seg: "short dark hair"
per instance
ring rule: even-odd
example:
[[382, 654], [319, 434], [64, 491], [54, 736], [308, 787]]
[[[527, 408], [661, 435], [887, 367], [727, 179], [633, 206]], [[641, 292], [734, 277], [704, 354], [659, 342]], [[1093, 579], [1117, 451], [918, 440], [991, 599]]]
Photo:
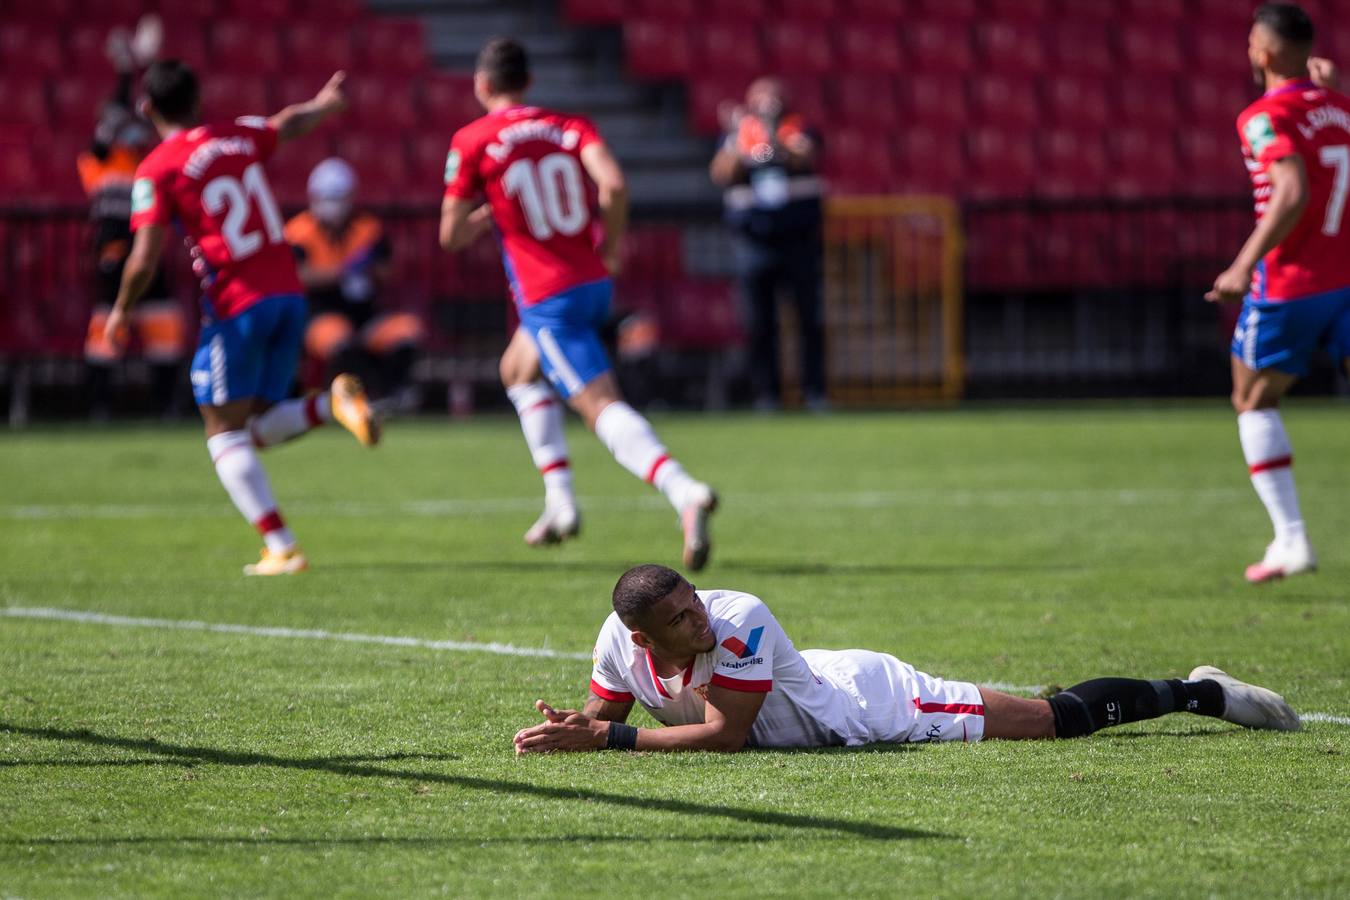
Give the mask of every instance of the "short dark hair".
[[1272, 3], [1263, 3], [1254, 13], [1254, 22], [1267, 28], [1280, 39], [1302, 48], [1309, 48], [1314, 40], [1314, 26], [1306, 11], [1292, 3]]
[[493, 91], [499, 93], [512, 93], [522, 91], [528, 86], [530, 79], [530, 70], [527, 52], [522, 44], [510, 38], [496, 38], [489, 41], [480, 52], [476, 64], [476, 70], [485, 73]]
[[685, 580], [679, 573], [667, 567], [654, 564], [646, 564], [631, 568], [621, 576], [614, 588], [612, 598], [613, 608], [623, 622], [630, 627], [640, 624], [652, 607], [675, 591]]
[[178, 59], [167, 59], [153, 63], [146, 72], [143, 81], [143, 89], [154, 111], [167, 121], [176, 122], [191, 118], [196, 112], [199, 95], [198, 81], [190, 66]]

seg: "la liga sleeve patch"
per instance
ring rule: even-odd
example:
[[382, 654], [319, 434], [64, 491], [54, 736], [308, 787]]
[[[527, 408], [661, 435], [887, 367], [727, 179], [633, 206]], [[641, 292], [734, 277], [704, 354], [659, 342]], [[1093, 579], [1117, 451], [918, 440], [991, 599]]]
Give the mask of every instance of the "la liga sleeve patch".
[[1264, 151], [1276, 141], [1277, 137], [1270, 115], [1264, 111], [1255, 115], [1244, 124], [1243, 135], [1254, 158], [1260, 159]]

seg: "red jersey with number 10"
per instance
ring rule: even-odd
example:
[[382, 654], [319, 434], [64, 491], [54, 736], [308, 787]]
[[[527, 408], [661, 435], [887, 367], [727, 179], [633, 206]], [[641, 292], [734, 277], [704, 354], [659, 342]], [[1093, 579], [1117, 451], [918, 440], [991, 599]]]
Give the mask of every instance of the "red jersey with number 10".
[[529, 306], [581, 284], [609, 277], [594, 244], [587, 181], [580, 159], [582, 149], [601, 140], [592, 123], [585, 118], [529, 106], [517, 106], [491, 113], [458, 130], [452, 140], [445, 171], [446, 196], [469, 201], [485, 194], [501, 239], [504, 265], [518, 304]]
[[1347, 191], [1350, 187], [1350, 97], [1315, 86], [1311, 81], [1296, 81], [1276, 87], [1245, 109], [1236, 120], [1246, 163], [1253, 183], [1258, 220], [1264, 213], [1272, 191], [1267, 170], [1274, 162], [1296, 154], [1301, 157], [1308, 174], [1308, 205], [1292, 232], [1262, 260], [1255, 271], [1251, 291], [1255, 300], [1281, 302], [1350, 287], [1350, 223], [1347, 219]]
[[131, 229], [135, 230], [147, 224], [169, 225], [177, 220], [193, 246], [194, 268], [200, 273], [211, 317], [217, 320], [235, 316], [268, 295], [303, 293], [292, 253], [283, 236], [284, 223], [261, 165], [277, 146], [277, 132], [262, 118], [246, 117], [232, 123], [203, 125], [183, 130], [168, 137], [138, 165], [133, 184]]

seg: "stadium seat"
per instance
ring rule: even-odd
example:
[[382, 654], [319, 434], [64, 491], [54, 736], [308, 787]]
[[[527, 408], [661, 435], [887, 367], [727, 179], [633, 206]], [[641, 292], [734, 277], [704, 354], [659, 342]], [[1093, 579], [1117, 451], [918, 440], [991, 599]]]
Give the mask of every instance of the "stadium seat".
[[743, 74], [754, 76], [762, 74], [768, 69], [757, 30], [750, 25], [738, 22], [730, 23], [712, 22], [695, 31], [696, 65], [700, 72], [718, 75]]
[[166, 30], [175, 27], [181, 27], [187, 25], [199, 26], [203, 24], [212, 22], [221, 16], [225, 0], [171, 0], [173, 15], [164, 22]]
[[846, 21], [861, 21], [867, 24], [886, 22], [898, 22], [907, 12], [903, 5], [892, 0], [848, 0], [847, 12], [836, 11], [835, 19]]
[[163, 45], [161, 56], [165, 58], [177, 58], [191, 66], [199, 73], [204, 73], [207, 69], [210, 56], [204, 34], [204, 28], [199, 22], [192, 20], [177, 20], [165, 23]]
[[1110, 38], [1112, 29], [1104, 22], [1062, 21], [1049, 26], [1048, 48], [1050, 60], [1054, 69], [1069, 75], [1085, 75], [1118, 76], [1115, 55]]
[[422, 71], [428, 67], [425, 42], [421, 23], [415, 20], [384, 18], [371, 18], [360, 25], [361, 39], [354, 44], [359, 51], [359, 63], [368, 71], [374, 73], [410, 73]]
[[[1056, 10], [1058, 19], [1063, 22], [1090, 23], [1101, 25], [1118, 21], [1119, 10], [1116, 4], [1099, 0], [1056, 0]], [[1227, 0], [1218, 0], [1219, 3]]]
[[668, 346], [687, 348], [723, 348], [740, 342], [742, 338], [733, 284], [727, 279], [688, 278], [666, 284], [664, 292], [665, 299], [660, 308], [662, 343]]
[[1178, 134], [1179, 159], [1183, 174], [1182, 187], [1185, 193], [1198, 197], [1240, 196], [1245, 189], [1250, 189], [1241, 151], [1236, 136], [1205, 129], [1186, 129]]
[[691, 129], [702, 134], [716, 134], [721, 130], [719, 107], [726, 103], [742, 103], [750, 76], [738, 75], [711, 77], [700, 77], [688, 83], [688, 116]]
[[711, 22], [734, 22], [758, 25], [771, 18], [771, 0], [736, 0], [736, 2], [720, 2], [714, 1], [703, 5], [703, 16]]
[[892, 128], [902, 121], [901, 106], [896, 97], [894, 84], [891, 80], [852, 76], [831, 79], [833, 106], [839, 121], [847, 123], [868, 122], [879, 128]]
[[473, 95], [472, 82], [470, 77], [438, 72], [421, 77], [419, 88], [421, 108], [426, 128], [444, 135], [444, 143], [448, 146], [449, 139], [454, 131], [483, 115], [484, 111]]
[[63, 127], [86, 132], [91, 134], [103, 103], [109, 99], [113, 86], [105, 79], [87, 79], [75, 77], [67, 77], [55, 80], [51, 84], [51, 95], [53, 119]]
[[269, 115], [275, 112], [268, 95], [267, 84], [263, 78], [222, 72], [214, 74], [203, 80], [200, 87], [203, 118], [208, 121], [217, 120], [229, 120], [246, 115]]
[[88, 75], [103, 74], [108, 78], [111, 85], [115, 72], [105, 52], [106, 42], [111, 25], [94, 23], [78, 25], [67, 30], [64, 35], [64, 41], [66, 58], [79, 67], [80, 72]]
[[393, 131], [411, 130], [419, 124], [413, 86], [407, 78], [363, 75], [349, 79], [346, 85], [351, 106], [349, 112], [352, 125], [370, 131], [382, 130]]
[[894, 186], [892, 153], [888, 138], [876, 130], [852, 127], [836, 128], [829, 136], [825, 154], [825, 173], [834, 194], [872, 194], [890, 192]]
[[684, 77], [694, 71], [693, 47], [690, 38], [689, 26], [682, 21], [659, 19], [638, 19], [625, 22], [623, 32], [625, 67], [627, 71], [640, 78], [657, 78]]
[[407, 161], [403, 153], [390, 153], [391, 142], [389, 134], [384, 131], [370, 132], [350, 131], [339, 134], [335, 140], [334, 154], [348, 162], [356, 171], [360, 180], [359, 193], [366, 202], [377, 203], [396, 201], [405, 195], [409, 180]]
[[1009, 128], [1021, 128], [1032, 129], [1040, 119], [1041, 115], [1033, 82], [1028, 78], [995, 75], [974, 78], [970, 83], [972, 110], [975, 120], [987, 125]]
[[18, 4], [10, 3], [7, 8], [0, 6], [0, 11], [7, 20], [38, 26], [59, 26], [66, 27], [71, 23], [79, 20], [85, 14], [77, 0], [41, 0], [41, 2], [24, 2], [20, 0]]
[[791, 110], [803, 116], [809, 126], [818, 129], [825, 127], [828, 122], [837, 121], [825, 90], [825, 85], [822, 79], [797, 76], [782, 79]]
[[814, 25], [803, 22], [789, 21], [768, 24], [764, 30], [764, 40], [767, 51], [771, 70], [786, 74], [800, 74], [823, 75], [834, 70], [832, 46], [827, 33], [818, 23]]
[[1178, 163], [1176, 143], [1171, 134], [1143, 128], [1124, 128], [1113, 131], [1107, 138], [1115, 173], [1110, 186], [1112, 195], [1123, 197], [1154, 197], [1172, 195], [1180, 188], [1181, 169]]
[[965, 126], [969, 118], [968, 101], [960, 81], [945, 75], [923, 74], [899, 81], [899, 94], [909, 119], [917, 124], [958, 129]]
[[36, 75], [55, 76], [64, 70], [65, 56], [60, 39], [54, 25], [38, 24], [33, 25], [0, 23], [0, 71], [26, 76]]
[[[900, 11], [909, 14], [909, 18], [915, 21], [940, 21], [969, 24], [984, 16], [980, 0], [911, 0]], [[902, 7], [899, 3], [889, 0], [893, 7]], [[879, 0], [880, 3], [888, 0]]]
[[913, 70], [918, 73], [933, 73], [954, 74], [968, 72], [973, 68], [974, 60], [968, 27], [964, 23], [939, 21], [919, 21], [904, 31]]
[[1148, 73], [1173, 76], [1181, 74], [1185, 65], [1185, 56], [1177, 26], [1164, 23], [1137, 24], [1127, 22], [1118, 29], [1120, 61], [1128, 73]]
[[1237, 78], [1197, 78], [1181, 80], [1180, 87], [1182, 106], [1189, 121], [1195, 124], [1222, 131], [1236, 142], [1235, 122], [1239, 113], [1256, 98], [1257, 88], [1249, 81], [1245, 82]]
[[283, 68], [283, 54], [277, 30], [272, 26], [258, 22], [240, 19], [217, 22], [211, 29], [212, 65], [217, 69], [243, 73], [248, 72], [266, 74], [279, 73]]
[[[40, 78], [31, 76], [26, 77], [9, 74], [0, 77], [0, 122], [6, 123], [15, 122], [38, 126], [46, 125], [51, 119], [48, 100], [47, 82]], [[8, 131], [10, 126], [4, 125], [0, 131]]]
[[233, 17], [253, 21], [262, 21], [274, 23], [283, 23], [297, 18], [295, 7], [291, 0], [223, 0], [225, 8], [224, 13]]
[[966, 134], [967, 156], [970, 165], [965, 193], [976, 199], [1028, 196], [1031, 192], [1035, 173], [1035, 155], [1033, 143], [1024, 132], [988, 127], [979, 127]]
[[1127, 20], [1180, 23], [1186, 16], [1188, 4], [1180, 4], [1172, 0], [1125, 0], [1123, 11]]
[[1181, 121], [1175, 89], [1176, 79], [1145, 76], [1120, 79], [1115, 85], [1113, 92], [1120, 121], [1131, 125], [1148, 126], [1170, 129], [1177, 128]]
[[838, 15], [840, 5], [838, 0], [778, 0], [777, 8], [778, 14], [786, 18], [793, 19], [818, 26], [830, 22]]
[[451, 131], [447, 130], [443, 133], [419, 133], [409, 136], [407, 149], [410, 185], [418, 190], [417, 199], [424, 199], [435, 196], [434, 192], [443, 186], [448, 149], [452, 135]]
[[838, 69], [843, 72], [875, 73], [889, 75], [898, 75], [906, 70], [906, 59], [898, 30], [893, 24], [882, 22], [847, 22], [835, 29], [837, 49]]
[[966, 266], [969, 287], [973, 290], [1022, 290], [1034, 283], [1037, 275], [1033, 261], [1033, 246], [1041, 239], [1028, 213], [1018, 210], [1009, 210], [983, 220], [984, 227], [972, 228], [966, 236]]
[[1045, 86], [1045, 105], [1050, 121], [1056, 124], [1081, 130], [1103, 130], [1112, 119], [1108, 98], [1108, 82], [1105, 78], [1064, 76], [1048, 80]]
[[1189, 53], [1190, 73], [1194, 76], [1225, 76], [1242, 77], [1251, 71], [1244, 50], [1246, 39], [1240, 32], [1236, 34], [1217, 27], [1205, 27], [1191, 30], [1189, 34]]
[[314, 166], [330, 154], [326, 149], [308, 140], [282, 146], [266, 164], [268, 179], [278, 203], [289, 211], [307, 204], [306, 188], [307, 180]]
[[608, 25], [622, 22], [629, 11], [626, 0], [563, 0], [562, 5], [563, 16], [570, 22], [586, 25]]
[[975, 44], [981, 55], [981, 68], [996, 72], [1025, 76], [1037, 74], [1045, 69], [1046, 55], [1039, 27], [1035, 25], [993, 21], [975, 25]]
[[1037, 24], [1050, 19], [1051, 5], [1050, 0], [986, 0], [984, 12], [987, 18], [1011, 22]]
[[908, 192], [948, 194], [955, 192], [965, 175], [966, 170], [960, 132], [950, 130], [937, 130], [920, 127], [906, 127], [896, 136], [892, 162], [896, 175], [898, 188]]
[[356, 74], [349, 30], [346, 25], [314, 22], [297, 22], [286, 29], [286, 67], [288, 71], [303, 71], [327, 74], [340, 70], [346, 70]]
[[1062, 128], [1039, 131], [1036, 137], [1038, 157], [1038, 172], [1035, 187], [1037, 195], [1053, 198], [1094, 197], [1102, 195], [1109, 172], [1105, 141], [1099, 133]]
[[18, 197], [31, 198], [40, 193], [41, 188], [37, 167], [34, 162], [32, 154], [28, 147], [9, 144], [0, 144], [0, 194], [6, 197]]
[[701, 18], [702, 7], [698, 0], [635, 0], [625, 12], [625, 28], [634, 21], [639, 19], [677, 21], [683, 23], [688, 23]]

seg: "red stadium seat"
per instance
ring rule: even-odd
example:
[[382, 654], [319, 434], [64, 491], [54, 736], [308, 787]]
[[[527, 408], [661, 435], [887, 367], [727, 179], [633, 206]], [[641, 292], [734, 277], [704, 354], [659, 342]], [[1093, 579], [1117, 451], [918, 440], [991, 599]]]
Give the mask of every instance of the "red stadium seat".
[[1190, 74], [1202, 76], [1247, 76], [1250, 72], [1250, 66], [1244, 50], [1246, 39], [1240, 32], [1235, 36], [1233, 32], [1217, 28], [1205, 28], [1192, 30], [1189, 36], [1190, 49], [1189, 54]]
[[912, 78], [900, 80], [898, 92], [910, 119], [917, 124], [957, 129], [964, 127], [970, 118], [966, 94], [960, 81], [945, 75], [917, 75]]
[[973, 79], [970, 84], [970, 93], [975, 120], [987, 125], [1009, 128], [1033, 128], [1040, 119], [1040, 110], [1033, 84], [1029, 79], [998, 75], [992, 75]]
[[59, 25], [65, 26], [80, 19], [84, 11], [80, 9], [76, 0], [41, 0], [41, 2], [24, 2], [20, 1], [18, 10], [12, 2], [7, 9], [0, 7], [7, 20], [39, 26]]
[[751, 76], [739, 75], [725, 76], [699, 77], [688, 84], [688, 114], [690, 126], [694, 131], [704, 134], [714, 134], [720, 131], [719, 108], [724, 104], [741, 104]]
[[110, 98], [113, 86], [104, 79], [87, 79], [75, 77], [67, 77], [52, 81], [51, 94], [53, 118], [64, 127], [92, 133], [102, 105]]
[[295, 18], [296, 10], [291, 0], [224, 0], [225, 13], [231, 16], [252, 21], [283, 22]]
[[826, 175], [834, 194], [875, 194], [893, 191], [895, 182], [891, 149], [887, 137], [874, 129], [854, 128], [839, 128], [831, 133], [824, 157]]
[[889, 80], [853, 77], [845, 77], [832, 80], [833, 107], [837, 114], [836, 120], [844, 123], [855, 124], [872, 123], [876, 128], [893, 128], [902, 120], [901, 106], [895, 95], [894, 83]]
[[835, 29], [838, 52], [838, 66], [841, 71], [898, 75], [906, 70], [905, 53], [896, 27], [885, 22], [849, 22]]
[[369, 72], [412, 73], [422, 71], [428, 67], [425, 42], [421, 23], [415, 20], [406, 20], [383, 18], [372, 18], [360, 25], [362, 39], [356, 42], [357, 49], [361, 50], [360, 63]]
[[1037, 134], [1038, 168], [1036, 191], [1039, 195], [1053, 198], [1094, 197], [1101, 195], [1109, 173], [1107, 154], [1104, 139], [1100, 134], [1060, 128], [1042, 131]]
[[897, 22], [907, 13], [903, 5], [892, 0], [849, 0], [846, 14], [837, 10], [835, 14], [836, 18], [848, 21], [855, 21], [860, 20], [868, 24], [884, 22]]
[[1051, 11], [1051, 0], [986, 0], [985, 13], [987, 17], [1004, 21], [1035, 24], [1049, 19]]
[[346, 25], [314, 22], [301, 22], [288, 27], [286, 34], [286, 67], [288, 71], [306, 71], [327, 74], [340, 70], [355, 71], [350, 32]]
[[371, 131], [378, 130], [402, 131], [414, 129], [419, 123], [413, 84], [407, 78], [360, 75], [349, 79], [346, 83], [350, 104], [349, 113], [353, 126]]
[[701, 6], [698, 0], [636, 0], [625, 14], [625, 27], [636, 19], [655, 19], [677, 21], [687, 23], [701, 17]]
[[959, 132], [908, 126], [897, 135], [893, 163], [896, 168], [897, 188], [910, 192], [947, 194], [954, 193], [966, 174], [963, 149]]
[[821, 79], [798, 76], [782, 79], [791, 112], [799, 114], [805, 119], [808, 126], [818, 129], [830, 121], [837, 121], [837, 116], [833, 115], [825, 90], [825, 85]]
[[968, 72], [973, 68], [974, 60], [968, 27], [961, 22], [920, 21], [905, 30], [913, 70], [917, 73], [938, 73], [951, 74]]
[[408, 155], [410, 166], [410, 184], [419, 188], [425, 185], [427, 197], [434, 197], [436, 189], [443, 187], [446, 164], [452, 133], [448, 128], [442, 134], [418, 133], [409, 137], [408, 144]]
[[767, 68], [757, 30], [748, 24], [713, 22], [695, 31], [698, 70], [710, 74], [748, 74], [754, 76], [763, 74]]
[[976, 45], [981, 54], [982, 68], [1010, 74], [1028, 75], [1040, 72], [1045, 69], [1046, 55], [1039, 26], [995, 21], [980, 24], [975, 27]]
[[1186, 4], [1180, 4], [1172, 0], [1126, 0], [1123, 11], [1126, 18], [1131, 20], [1179, 23], [1186, 15]]
[[177, 20], [165, 24], [163, 46], [160, 54], [162, 58], [174, 58], [179, 59], [191, 66], [201, 75], [208, 69], [209, 54], [202, 24], [192, 20], [182, 21]]
[[483, 115], [484, 111], [474, 96], [471, 78], [464, 76], [458, 76], [440, 72], [424, 76], [420, 81], [419, 89], [423, 117], [428, 127], [444, 132], [447, 145], [450, 135], [456, 130]]
[[1237, 137], [1206, 129], [1186, 129], [1178, 134], [1179, 158], [1183, 173], [1182, 184], [1184, 191], [1193, 196], [1211, 197], [1218, 196], [1239, 196], [1250, 187]]
[[1118, 31], [1121, 63], [1130, 72], [1146, 72], [1161, 75], [1180, 75], [1185, 65], [1185, 55], [1176, 26], [1161, 23], [1138, 24], [1126, 22]]
[[0, 144], [0, 193], [7, 197], [28, 198], [36, 197], [42, 190], [38, 173], [32, 154], [28, 147], [8, 144]]
[[63, 72], [65, 65], [65, 55], [55, 25], [31, 25], [0, 23], [0, 70], [24, 76], [40, 75], [53, 76]]
[[[910, 14], [913, 21], [943, 21], [963, 23], [971, 23], [983, 16], [983, 10], [980, 0], [911, 0], [901, 12]], [[901, 7], [899, 3], [889, 0], [892, 6]]]
[[766, 25], [764, 38], [772, 70], [787, 74], [803, 74], [822, 75], [834, 71], [834, 61], [831, 42], [826, 31], [816, 24], [789, 21]]
[[[47, 84], [42, 78], [8, 75], [0, 77], [0, 122], [11, 122], [26, 123], [32, 126], [45, 126], [51, 118], [47, 92]], [[8, 126], [0, 127], [0, 131], [8, 131]]]
[[[1200, 28], [1223, 31], [1236, 31], [1244, 36], [1252, 25], [1252, 5], [1230, 2], [1230, 0], [1190, 0], [1187, 4], [1188, 20], [1188, 27], [1194, 29]], [[1314, 25], [1322, 24], [1315, 20]]]
[[714, 1], [703, 5], [703, 14], [708, 20], [716, 22], [737, 22], [757, 25], [772, 17], [771, 13], [774, 8], [769, 0], [736, 0], [736, 2], [722, 2]]
[[1111, 194], [1123, 197], [1153, 197], [1171, 195], [1180, 187], [1176, 145], [1170, 134], [1163, 134], [1151, 129], [1125, 128], [1114, 131], [1108, 135], [1115, 175], [1110, 186]]
[[172, 0], [172, 15], [168, 17], [164, 23], [166, 29], [187, 25], [198, 25], [211, 22], [220, 17], [225, 0]]
[[818, 26], [831, 22], [839, 13], [839, 3], [835, 0], [778, 0], [778, 14], [786, 18], [795, 19], [814, 24]]
[[666, 284], [664, 292], [666, 300], [660, 307], [662, 343], [669, 346], [692, 348], [719, 348], [735, 344], [742, 340], [734, 287], [727, 279], [696, 279], [690, 278]]
[[1120, 121], [1130, 125], [1153, 126], [1170, 130], [1179, 126], [1181, 119], [1175, 89], [1176, 79], [1145, 77], [1123, 79], [1116, 83], [1114, 92]]
[[329, 154], [320, 146], [315, 146], [313, 142], [306, 140], [282, 146], [265, 166], [269, 182], [278, 201], [285, 208], [292, 209], [307, 204], [306, 187], [307, 179], [314, 166]]
[[279, 37], [274, 27], [257, 22], [236, 19], [218, 22], [211, 29], [212, 60], [216, 70], [225, 70], [235, 74], [257, 73], [272, 74], [283, 70], [283, 54]]
[[1110, 38], [1111, 28], [1104, 22], [1063, 21], [1050, 26], [1048, 41], [1049, 56], [1053, 67], [1064, 74], [1085, 75], [1118, 76], [1114, 52]]
[[367, 133], [353, 131], [341, 133], [335, 141], [335, 154], [350, 163], [357, 172], [360, 181], [359, 194], [366, 202], [381, 203], [402, 199], [408, 195], [409, 177], [407, 162], [403, 153], [390, 153], [391, 137], [386, 131]]
[[1108, 98], [1108, 80], [1104, 78], [1066, 76], [1049, 80], [1045, 87], [1045, 105], [1049, 119], [1056, 124], [1081, 130], [1103, 130], [1112, 119]]
[[106, 76], [112, 84], [115, 73], [111, 63], [108, 59], [105, 50], [108, 35], [113, 25], [96, 23], [80, 25], [69, 29], [64, 36], [66, 58], [79, 68], [82, 73], [90, 75], [100, 73]]
[[221, 73], [210, 75], [201, 82], [201, 98], [203, 118], [208, 121], [219, 120], [228, 120], [247, 115], [269, 115], [275, 111], [268, 95], [267, 84], [263, 78]]
[[1024, 197], [1031, 193], [1036, 172], [1033, 142], [1025, 132], [983, 127], [975, 129], [967, 134], [967, 155], [970, 165], [966, 194], [978, 199], [1000, 197]]
[[1235, 123], [1238, 114], [1257, 97], [1258, 90], [1250, 81], [1234, 78], [1195, 78], [1182, 80], [1180, 87], [1183, 112], [1192, 127], [1203, 126], [1211, 130], [1222, 131], [1236, 141]]
[[622, 22], [629, 11], [626, 0], [562, 0], [562, 11], [565, 18], [572, 23], [599, 25], [616, 24]]
[[1117, 4], [1100, 0], [1057, 0], [1056, 5], [1060, 20], [1066, 22], [1105, 24], [1117, 22], [1119, 15]]
[[661, 78], [686, 76], [694, 71], [694, 56], [689, 27], [684, 22], [653, 19], [626, 21], [623, 31], [625, 67], [631, 73], [639, 77]]

